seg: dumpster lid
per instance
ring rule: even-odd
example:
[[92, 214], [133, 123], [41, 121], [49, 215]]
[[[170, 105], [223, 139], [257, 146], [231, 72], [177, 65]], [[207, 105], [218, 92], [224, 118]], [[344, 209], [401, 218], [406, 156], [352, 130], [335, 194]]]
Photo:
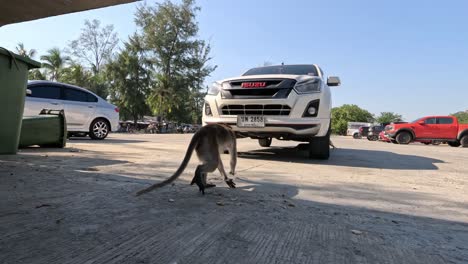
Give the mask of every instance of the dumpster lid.
[[[0, 55], [5, 55], [3, 56], [9, 57], [17, 61], [23, 62], [23, 63], [27, 64], [29, 69], [35, 68], [39, 68], [41, 67], [41, 63], [39, 62], [23, 56], [21, 56], [10, 51], [5, 48], [1, 47], [0, 48]], [[15, 64], [14, 60], [13, 62], [12, 60], [12, 64]]]

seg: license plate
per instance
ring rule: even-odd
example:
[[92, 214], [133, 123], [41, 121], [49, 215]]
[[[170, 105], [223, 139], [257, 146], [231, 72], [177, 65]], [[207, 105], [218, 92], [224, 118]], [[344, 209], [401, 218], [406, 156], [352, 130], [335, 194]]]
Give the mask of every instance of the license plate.
[[247, 115], [243, 116], [237, 116], [237, 126], [240, 127], [246, 127], [261, 128], [265, 127], [265, 121], [264, 116], [254, 116]]

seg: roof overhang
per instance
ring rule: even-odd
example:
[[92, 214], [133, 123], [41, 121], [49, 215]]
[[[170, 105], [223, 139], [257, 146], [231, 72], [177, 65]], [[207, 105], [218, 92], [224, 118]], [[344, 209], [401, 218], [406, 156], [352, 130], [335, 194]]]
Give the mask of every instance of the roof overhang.
[[0, 9], [0, 26], [13, 23], [17, 23], [27, 21], [59, 15], [76, 12], [94, 9], [138, 1], [136, 0], [8, 0], [2, 2]]

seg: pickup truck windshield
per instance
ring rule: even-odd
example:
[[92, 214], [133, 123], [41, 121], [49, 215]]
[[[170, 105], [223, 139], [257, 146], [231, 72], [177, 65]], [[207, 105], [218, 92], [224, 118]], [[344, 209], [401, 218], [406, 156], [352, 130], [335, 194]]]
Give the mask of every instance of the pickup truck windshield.
[[269, 66], [263, 67], [253, 68], [244, 73], [243, 76], [254, 75], [278, 74], [304, 75], [317, 76], [318, 76], [317, 70], [315, 66], [313, 65], [279, 65], [277, 66]]

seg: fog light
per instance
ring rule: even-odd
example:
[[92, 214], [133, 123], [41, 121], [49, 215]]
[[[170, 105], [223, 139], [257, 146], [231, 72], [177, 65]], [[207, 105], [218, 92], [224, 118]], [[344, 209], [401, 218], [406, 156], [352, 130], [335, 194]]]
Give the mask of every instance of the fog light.
[[314, 107], [309, 107], [308, 110], [308, 114], [312, 116], [316, 114], [316, 108]]
[[205, 103], [205, 115], [210, 116], [212, 115], [212, 112], [209, 104], [207, 103]]

